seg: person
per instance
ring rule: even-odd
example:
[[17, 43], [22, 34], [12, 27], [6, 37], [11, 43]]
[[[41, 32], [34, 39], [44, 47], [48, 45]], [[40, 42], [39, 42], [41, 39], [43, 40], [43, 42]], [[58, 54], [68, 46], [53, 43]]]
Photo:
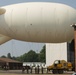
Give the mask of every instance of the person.
[[23, 66], [22, 69], [22, 73], [24, 73], [25, 68]]
[[39, 65], [37, 66], [38, 68], [38, 75], [39, 73]]
[[42, 71], [42, 75], [43, 73], [43, 65], [41, 69]]
[[30, 73], [32, 73], [32, 66], [30, 64]]
[[37, 67], [35, 65], [35, 74], [37, 74]]

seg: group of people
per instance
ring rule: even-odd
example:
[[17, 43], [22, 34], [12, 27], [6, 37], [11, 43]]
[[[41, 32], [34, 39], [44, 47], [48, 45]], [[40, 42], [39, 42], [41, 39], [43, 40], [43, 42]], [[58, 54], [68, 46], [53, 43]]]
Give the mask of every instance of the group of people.
[[22, 71], [23, 74], [25, 70], [28, 75], [28, 73], [32, 73], [39, 74], [40, 73], [40, 69], [42, 74], [43, 74], [43, 69], [45, 68], [41, 67], [41, 70], [39, 64], [38, 66], [34, 68], [26, 65], [27, 66], [23, 66]]

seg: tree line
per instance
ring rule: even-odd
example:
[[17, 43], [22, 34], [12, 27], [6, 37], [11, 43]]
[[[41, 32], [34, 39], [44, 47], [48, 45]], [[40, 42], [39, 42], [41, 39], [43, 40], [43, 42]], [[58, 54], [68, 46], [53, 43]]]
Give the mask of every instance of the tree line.
[[46, 56], [45, 51], [45, 44], [39, 53], [37, 53], [33, 50], [28, 51], [30, 52], [25, 53], [22, 55], [17, 57], [13, 56], [12, 58], [11, 53], [8, 53], [7, 56], [3, 56], [5, 55], [1, 56], [3, 58], [7, 58], [5, 57], [12, 59], [23, 62], [45, 62], [46, 61], [46, 57], [45, 54]]

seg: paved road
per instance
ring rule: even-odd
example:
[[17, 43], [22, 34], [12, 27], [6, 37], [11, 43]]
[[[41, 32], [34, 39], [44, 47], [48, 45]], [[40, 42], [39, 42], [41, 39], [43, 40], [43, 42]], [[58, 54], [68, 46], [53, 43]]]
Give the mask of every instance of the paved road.
[[[4, 74], [5, 73], [1, 73], [0, 75], [55, 75], [53, 74], [15, 74], [11, 73], [13, 74], [8, 73]], [[71, 74], [54, 74], [57, 75], [73, 75]]]
[[72, 75], [73, 72], [71, 72], [63, 74], [50, 74], [52, 73], [46, 74], [27, 74], [24, 72], [23, 74], [21, 70], [7, 70], [9, 71], [0, 70], [0, 75]]

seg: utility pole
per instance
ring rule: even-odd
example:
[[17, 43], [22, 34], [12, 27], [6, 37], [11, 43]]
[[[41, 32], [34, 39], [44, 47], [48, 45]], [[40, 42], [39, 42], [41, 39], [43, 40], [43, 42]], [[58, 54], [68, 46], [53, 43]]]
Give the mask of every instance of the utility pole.
[[74, 47], [75, 45], [74, 52], [74, 59], [75, 71], [76, 73], [76, 24], [75, 24], [70, 25], [74, 28]]

